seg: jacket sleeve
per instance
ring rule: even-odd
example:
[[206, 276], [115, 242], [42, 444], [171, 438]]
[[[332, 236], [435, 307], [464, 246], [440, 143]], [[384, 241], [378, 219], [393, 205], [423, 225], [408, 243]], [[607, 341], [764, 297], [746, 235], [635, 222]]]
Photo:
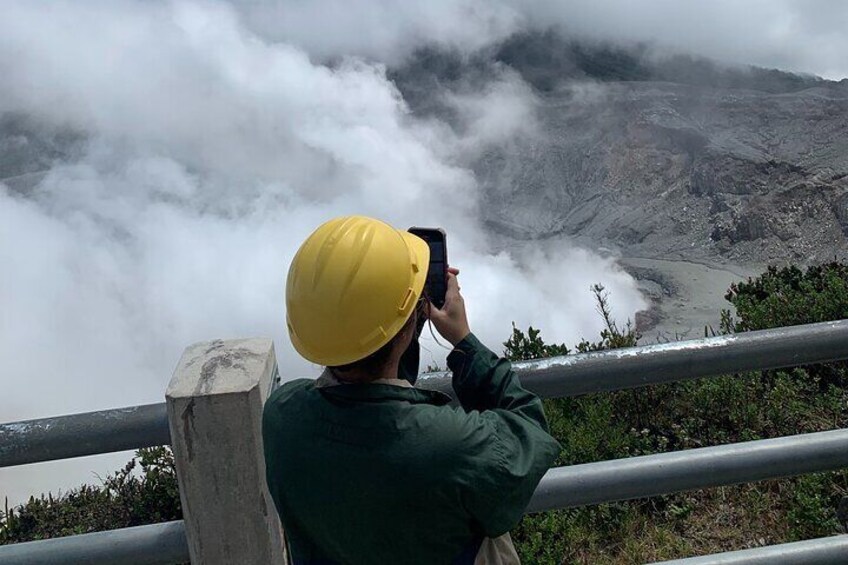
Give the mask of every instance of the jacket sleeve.
[[460, 404], [467, 412], [474, 410], [482, 411], [497, 409], [506, 410], [519, 416], [547, 431], [547, 424], [540, 399], [534, 394], [522, 388], [515, 373], [512, 369], [510, 362], [503, 358], [499, 358], [479, 341], [473, 334], [469, 334], [454, 349], [448, 356], [447, 363], [453, 374], [453, 386]]
[[468, 430], [465, 457], [468, 469], [464, 486], [464, 505], [487, 537], [496, 537], [515, 527], [520, 520], [537, 485], [562, 448], [549, 433], [541, 401], [537, 396], [522, 388], [508, 360], [498, 357], [479, 342], [475, 336], [469, 334], [448, 357], [448, 365], [453, 373], [453, 385], [459, 401], [468, 416], [468, 423], [474, 431]]

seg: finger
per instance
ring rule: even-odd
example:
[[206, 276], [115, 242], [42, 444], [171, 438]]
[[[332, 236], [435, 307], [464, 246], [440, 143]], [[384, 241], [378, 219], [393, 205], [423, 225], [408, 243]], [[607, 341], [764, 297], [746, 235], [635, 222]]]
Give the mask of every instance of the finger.
[[447, 273], [451, 273], [454, 275], [458, 275], [460, 272], [459, 268], [452, 267], [448, 267], [447, 271], [449, 272]]
[[446, 301], [448, 296], [459, 295], [459, 286], [457, 277], [454, 273], [448, 272], [447, 279]]

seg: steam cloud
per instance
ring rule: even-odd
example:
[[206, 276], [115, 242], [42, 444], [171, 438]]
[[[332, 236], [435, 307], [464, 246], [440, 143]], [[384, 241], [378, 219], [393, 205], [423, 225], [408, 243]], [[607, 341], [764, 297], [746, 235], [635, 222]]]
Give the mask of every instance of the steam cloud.
[[[676, 2], [654, 2], [637, 14], [631, 2], [438, 0], [394, 4], [340, 1], [227, 3], [201, 0], [176, 2], [111, 0], [80, 3], [5, 2], [0, 27], [0, 118], [11, 115], [42, 136], [65, 136], [69, 150], [46, 165], [34, 188], [22, 191], [0, 180], [0, 352], [3, 362], [0, 422], [159, 401], [184, 346], [200, 340], [257, 335], [274, 336], [283, 375], [311, 375], [317, 371], [295, 355], [284, 332], [283, 287], [288, 264], [298, 244], [319, 223], [335, 215], [356, 213], [380, 217], [398, 226], [439, 225], [448, 230], [452, 263], [459, 265], [473, 329], [494, 349], [508, 336], [510, 322], [541, 327], [548, 339], [570, 343], [596, 335], [601, 323], [587, 290], [600, 281], [611, 291], [616, 315], [622, 320], [645, 306], [631, 279], [610, 260], [562, 241], [514, 252], [495, 251], [475, 212], [481, 195], [468, 163], [480, 148], [520, 135], [534, 135], [532, 91], [506, 70], [477, 92], [454, 94], [448, 100], [465, 127], [413, 116], [383, 66], [399, 63], [417, 47], [434, 43], [467, 51], [479, 49], [523, 29], [559, 23], [577, 32], [639, 41], [662, 31], [669, 44], [691, 40], [708, 55], [733, 57], [725, 41], [703, 38], [701, 21], [719, 21], [739, 8], [729, 1], [693, 6], [685, 13]], [[753, 54], [748, 62], [788, 66], [832, 76], [846, 71], [835, 58], [812, 58], [810, 49], [768, 51], [775, 31], [837, 24], [809, 20], [818, 10], [788, 8], [798, 3], [754, 1], [771, 32], [739, 35], [737, 46]], [[70, 486], [116, 467], [115, 460], [62, 462], [62, 484], [57, 483], [57, 463], [0, 472], [0, 493], [15, 503], [32, 493]], [[426, 341], [423, 363], [441, 363], [445, 352]], [[650, 18], [651, 11], [671, 14], [674, 24]], [[33, 144], [24, 134], [4, 143]], [[790, 24], [772, 15], [794, 13]]]

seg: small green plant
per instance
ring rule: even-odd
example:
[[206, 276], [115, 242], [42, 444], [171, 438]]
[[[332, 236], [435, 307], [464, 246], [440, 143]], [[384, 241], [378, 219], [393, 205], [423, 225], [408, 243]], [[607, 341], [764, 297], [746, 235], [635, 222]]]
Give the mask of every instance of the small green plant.
[[[581, 353], [636, 346], [640, 337], [629, 319], [623, 328], [619, 328], [612, 315], [609, 299], [609, 294], [601, 284], [596, 284], [589, 288], [596, 302], [596, 308], [603, 320], [604, 326], [600, 334], [600, 340], [594, 342], [584, 339], [574, 347], [577, 352]], [[539, 329], [529, 326], [526, 334], [517, 328], [513, 321], [512, 328], [512, 335], [504, 344], [504, 357], [512, 361], [528, 360], [570, 355], [571, 351], [565, 344], [547, 344], [542, 340]]]
[[[613, 503], [593, 507], [569, 509], [525, 516], [513, 535], [523, 563], [553, 564], [565, 563], [570, 555], [575, 558], [588, 546], [598, 551], [624, 537], [640, 519], [638, 506], [625, 503]], [[545, 399], [544, 403], [550, 431], [563, 444], [563, 449], [554, 465], [562, 466], [631, 455], [645, 435], [637, 436], [636, 441], [627, 426], [616, 418], [616, 397], [608, 394], [597, 394], [579, 398]], [[583, 339], [574, 350], [582, 353], [637, 345], [639, 337], [629, 321], [622, 330], [611, 315], [609, 296], [602, 285], [594, 285], [590, 288], [604, 324], [599, 341], [593, 342]], [[539, 330], [530, 326], [526, 334], [513, 325], [511, 338], [504, 343], [504, 356], [511, 360], [525, 360], [570, 354], [571, 350], [564, 344], [545, 344]]]
[[512, 334], [508, 340], [503, 343], [504, 347], [504, 357], [512, 361], [536, 359], [568, 355], [571, 351], [563, 344], [545, 344], [540, 336], [540, 331], [532, 326], [529, 326], [526, 334], [517, 328], [513, 321], [512, 328]]
[[581, 353], [636, 346], [641, 337], [632, 325], [632, 321], [628, 319], [623, 328], [619, 328], [617, 323], [612, 316], [609, 300], [609, 294], [601, 284], [595, 284], [590, 288], [596, 303], [596, 309], [604, 321], [604, 327], [601, 331], [600, 340], [596, 342], [591, 342], [584, 339], [576, 346], [576, 350]]
[[845, 471], [834, 473], [821, 473], [802, 476], [793, 481], [787, 513], [790, 540], [800, 540], [827, 536], [839, 531], [839, 524], [836, 511], [839, 501], [845, 493], [845, 481], [848, 475]]

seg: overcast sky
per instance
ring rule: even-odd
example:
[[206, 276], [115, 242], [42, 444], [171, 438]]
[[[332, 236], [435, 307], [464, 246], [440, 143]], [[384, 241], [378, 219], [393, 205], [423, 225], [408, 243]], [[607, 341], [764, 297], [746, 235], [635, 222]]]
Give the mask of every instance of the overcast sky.
[[733, 63], [752, 64], [814, 74], [837, 80], [848, 76], [848, 3], [840, 0], [431, 0], [425, 2], [388, 2], [369, 0], [314, 0], [240, 3], [250, 25], [265, 36], [298, 44], [318, 57], [354, 54], [396, 63], [420, 44], [432, 43], [472, 50], [499, 40], [516, 31], [561, 26], [570, 33], [611, 41], [640, 41]]

